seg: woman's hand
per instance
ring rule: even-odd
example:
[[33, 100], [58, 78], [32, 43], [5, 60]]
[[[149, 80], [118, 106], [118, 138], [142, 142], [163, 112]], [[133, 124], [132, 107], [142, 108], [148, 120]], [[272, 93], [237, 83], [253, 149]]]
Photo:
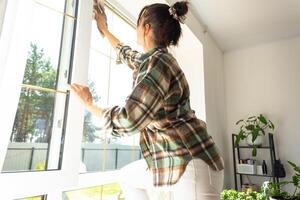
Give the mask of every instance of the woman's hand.
[[95, 14], [95, 18], [97, 25], [99, 31], [105, 35], [105, 34], [108, 30], [106, 18], [101, 12], [99, 9], [99, 8], [94, 9], [96, 10]]
[[102, 108], [98, 107], [97, 106], [93, 104], [93, 100], [92, 95], [88, 87], [77, 84], [72, 84], [71, 86], [70, 84], [70, 89], [80, 98], [85, 105], [88, 110], [95, 115], [99, 117], [103, 117], [104, 112]]
[[93, 105], [93, 100], [92, 95], [88, 87], [77, 84], [72, 84], [71, 86], [70, 84], [70, 89], [81, 99], [84, 104], [88, 107]]

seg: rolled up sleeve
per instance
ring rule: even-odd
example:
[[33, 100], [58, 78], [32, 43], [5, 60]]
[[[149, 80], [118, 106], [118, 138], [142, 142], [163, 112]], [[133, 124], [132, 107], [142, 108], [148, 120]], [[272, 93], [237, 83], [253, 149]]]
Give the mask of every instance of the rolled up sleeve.
[[122, 63], [127, 65], [134, 70], [139, 68], [139, 67], [142, 62], [141, 56], [142, 54], [135, 50], [132, 50], [132, 48], [128, 46], [121, 43], [119, 43], [116, 48], [116, 52], [117, 56], [116, 62], [117, 64], [121, 64]]

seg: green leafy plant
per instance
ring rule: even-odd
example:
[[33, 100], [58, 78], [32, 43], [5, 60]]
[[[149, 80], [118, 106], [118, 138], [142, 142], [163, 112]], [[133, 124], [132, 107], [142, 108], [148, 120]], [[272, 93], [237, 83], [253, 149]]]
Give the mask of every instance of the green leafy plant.
[[[235, 145], [239, 145], [240, 141], [245, 139], [249, 136], [252, 136], [252, 143], [254, 143], [258, 136], [262, 136], [265, 135], [267, 129], [274, 131], [275, 128], [273, 123], [264, 116], [264, 115], [261, 114], [257, 116], [252, 116], [246, 119], [241, 119], [236, 122], [236, 125], [240, 126], [239, 131], [236, 137], [235, 144]], [[254, 145], [253, 148], [252, 155], [255, 157], [257, 154], [257, 145]]]
[[294, 175], [292, 177], [292, 181], [288, 182], [292, 184], [293, 184], [293, 185], [295, 189], [294, 190], [294, 194], [293, 192], [292, 197], [297, 197], [297, 199], [300, 199], [300, 190], [299, 192], [300, 186], [300, 166], [298, 166], [294, 163], [290, 161], [287, 162], [290, 164], [294, 171]]
[[241, 192], [234, 190], [224, 190], [221, 194], [220, 199], [223, 200], [267, 200], [265, 196], [261, 193], [253, 191], [247, 192]]
[[[264, 196], [268, 197], [272, 197], [273, 199], [284, 200], [300, 200], [300, 166], [299, 166], [294, 163], [290, 161], [288, 161], [289, 165], [293, 168], [294, 172], [293, 177], [292, 175], [292, 180], [279, 182], [280, 183], [274, 183], [270, 182], [262, 187], [262, 189]], [[293, 185], [294, 189], [292, 193], [293, 194], [290, 194], [281, 187], [285, 186], [287, 185]]]
[[282, 182], [278, 183], [268, 182], [262, 186], [262, 193], [268, 200], [271, 197], [275, 199], [286, 199], [288, 198], [288, 194], [285, 190], [284, 192], [281, 188], [287, 183]]

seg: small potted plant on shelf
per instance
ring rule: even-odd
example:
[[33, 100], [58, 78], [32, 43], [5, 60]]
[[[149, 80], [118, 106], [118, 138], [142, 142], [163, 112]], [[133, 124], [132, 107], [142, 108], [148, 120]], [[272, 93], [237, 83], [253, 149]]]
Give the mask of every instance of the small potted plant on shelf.
[[261, 114], [257, 116], [252, 116], [246, 119], [241, 119], [235, 123], [237, 124], [235, 125], [239, 125], [239, 131], [236, 137], [235, 144], [235, 145], [239, 145], [240, 141], [246, 139], [246, 140], [248, 144], [249, 145], [253, 146], [253, 149], [252, 154], [254, 158], [257, 154], [257, 146], [259, 146], [263, 144], [263, 140], [267, 129], [274, 131], [275, 128], [273, 123], [264, 116], [264, 115]]
[[[294, 163], [290, 161], [288, 161], [288, 162], [293, 169], [294, 171], [294, 173], [292, 177], [292, 180], [288, 181], [284, 181], [277, 183], [268, 182], [264, 183], [263, 187], [262, 188], [262, 194], [271, 200], [300, 200], [300, 166], [298, 166]], [[292, 185], [294, 188], [292, 193], [290, 194], [282, 189], [283, 186], [287, 186], [285, 185]]]

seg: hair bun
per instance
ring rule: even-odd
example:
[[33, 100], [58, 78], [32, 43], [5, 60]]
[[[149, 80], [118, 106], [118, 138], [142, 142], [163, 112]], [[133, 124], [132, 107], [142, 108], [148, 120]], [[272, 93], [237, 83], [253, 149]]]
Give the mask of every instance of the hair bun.
[[186, 15], [188, 11], [188, 4], [190, 4], [186, 1], [178, 1], [180, 2], [177, 2], [172, 6], [172, 8], [173, 6], [176, 11], [177, 16], [180, 17]]

